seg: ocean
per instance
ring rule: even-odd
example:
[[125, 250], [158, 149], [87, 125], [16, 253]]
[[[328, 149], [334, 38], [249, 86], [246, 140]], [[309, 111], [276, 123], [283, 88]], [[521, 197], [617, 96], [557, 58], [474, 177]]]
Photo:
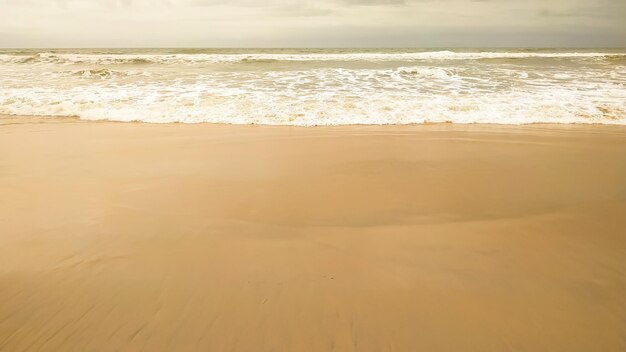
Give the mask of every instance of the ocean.
[[626, 49], [486, 49], [57, 49], [0, 49], [0, 115], [75, 116], [88, 120], [140, 121], [152, 123], [216, 123], [314, 126], [318, 125], [456, 123], [526, 124], [531, 123], [559, 123], [626, 124]]

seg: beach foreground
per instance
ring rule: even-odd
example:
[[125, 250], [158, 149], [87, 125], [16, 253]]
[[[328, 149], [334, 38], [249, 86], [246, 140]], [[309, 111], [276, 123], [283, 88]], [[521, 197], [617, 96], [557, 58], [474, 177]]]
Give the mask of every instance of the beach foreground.
[[624, 351], [626, 342], [626, 126], [535, 125], [521, 126], [460, 125], [448, 124], [404, 126], [287, 127], [83, 122], [76, 119], [0, 118], [0, 351], [489, 351]]

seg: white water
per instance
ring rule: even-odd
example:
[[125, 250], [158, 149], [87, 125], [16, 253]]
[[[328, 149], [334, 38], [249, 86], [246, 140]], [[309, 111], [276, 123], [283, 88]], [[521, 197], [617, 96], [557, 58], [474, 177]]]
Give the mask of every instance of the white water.
[[86, 50], [46, 52], [28, 51], [0, 51], [0, 114], [56, 116], [78, 116], [84, 119], [106, 119], [122, 121], [169, 122], [214, 122], [239, 124], [314, 125], [365, 124], [401, 124], [433, 122], [521, 124], [528, 122], [626, 124], [626, 53], [619, 51], [471, 51], [349, 50], [189, 50]]

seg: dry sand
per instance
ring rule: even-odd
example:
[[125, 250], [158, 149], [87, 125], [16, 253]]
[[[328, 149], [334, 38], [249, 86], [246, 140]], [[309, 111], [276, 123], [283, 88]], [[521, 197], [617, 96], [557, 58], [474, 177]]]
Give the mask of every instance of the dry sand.
[[626, 128], [605, 126], [477, 126], [447, 125], [307, 128], [207, 125], [160, 125], [154, 124], [0, 118], [0, 351], [594, 351], [626, 351]]

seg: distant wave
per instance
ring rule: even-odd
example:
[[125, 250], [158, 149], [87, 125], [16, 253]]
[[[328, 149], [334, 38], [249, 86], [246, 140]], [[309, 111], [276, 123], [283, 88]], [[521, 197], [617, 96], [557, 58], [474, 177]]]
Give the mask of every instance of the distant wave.
[[434, 51], [430, 52], [382, 53], [369, 52], [365, 53], [320, 53], [298, 54], [261, 53], [253, 54], [78, 54], [40, 53], [33, 55], [14, 55], [0, 54], [0, 63], [25, 64], [47, 63], [52, 64], [95, 64], [104, 65], [127, 64], [191, 64], [214, 63], [262, 63], [286, 61], [402, 61], [439, 60], [469, 60], [502, 59], [553, 58], [586, 59], [597, 59], [620, 60], [626, 58], [626, 53], [578, 52], [469, 52]]

